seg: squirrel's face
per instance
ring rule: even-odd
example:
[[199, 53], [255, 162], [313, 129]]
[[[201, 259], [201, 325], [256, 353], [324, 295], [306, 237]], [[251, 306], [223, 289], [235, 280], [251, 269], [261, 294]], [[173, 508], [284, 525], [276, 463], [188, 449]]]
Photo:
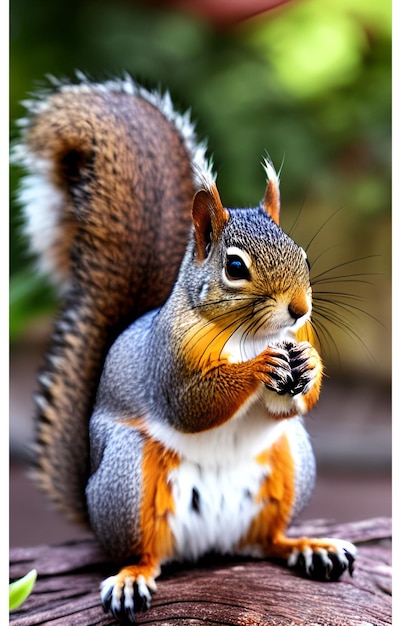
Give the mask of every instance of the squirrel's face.
[[188, 339], [192, 338], [202, 345], [203, 354], [225, 357], [231, 360], [246, 360], [255, 356], [272, 343], [292, 336], [307, 323], [311, 315], [312, 295], [309, 274], [309, 267], [305, 251], [283, 232], [263, 203], [260, 207], [249, 209], [226, 209], [221, 204], [216, 190], [200, 193], [194, 206], [195, 244], [192, 262], [184, 271], [190, 270], [185, 280], [192, 307], [196, 309], [198, 321], [195, 328], [188, 329]]
[[195, 195], [192, 208], [194, 231], [193, 242], [188, 249], [180, 274], [181, 286], [197, 321], [191, 315], [183, 325], [184, 345], [198, 355], [197, 360], [206, 363], [215, 359], [226, 358], [232, 361], [245, 361], [253, 358], [269, 345], [293, 337], [308, 322], [311, 312], [312, 298], [308, 264], [305, 252], [278, 225], [280, 208], [278, 178], [270, 162], [266, 162], [267, 186], [264, 198], [259, 207], [247, 209], [227, 209], [222, 205], [218, 191], [213, 181], [206, 180], [204, 185]]
[[271, 337], [280, 335], [289, 331], [295, 333], [310, 318], [312, 303], [309, 268], [305, 251], [300, 247], [261, 209], [238, 209], [228, 210], [229, 218], [218, 241], [211, 244], [208, 255], [202, 262], [203, 268], [199, 275], [204, 277], [198, 296], [202, 314], [209, 319], [216, 315], [226, 322], [232, 319], [231, 324], [235, 327], [238, 323], [243, 335]]

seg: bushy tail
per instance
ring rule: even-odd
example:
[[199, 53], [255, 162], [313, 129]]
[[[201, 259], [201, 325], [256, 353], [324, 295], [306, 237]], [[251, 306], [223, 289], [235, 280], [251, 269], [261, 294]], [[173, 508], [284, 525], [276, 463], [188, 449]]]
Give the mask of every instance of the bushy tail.
[[85, 488], [89, 474], [88, 424], [105, 356], [114, 338], [131, 321], [148, 310], [161, 305], [170, 294], [186, 245], [191, 222], [190, 207], [196, 187], [194, 169], [208, 169], [203, 145], [197, 143], [188, 115], [180, 116], [173, 111], [169, 97], [145, 91], [128, 78], [94, 85], [81, 76], [78, 84], [54, 84], [52, 89], [26, 104], [28, 115], [21, 123], [21, 139], [14, 151], [14, 158], [25, 170], [19, 198], [25, 214], [25, 230], [44, 270], [60, 285], [61, 307], [38, 380], [39, 388], [36, 395], [36, 464], [34, 472], [39, 485], [69, 517], [78, 521], [86, 521]]

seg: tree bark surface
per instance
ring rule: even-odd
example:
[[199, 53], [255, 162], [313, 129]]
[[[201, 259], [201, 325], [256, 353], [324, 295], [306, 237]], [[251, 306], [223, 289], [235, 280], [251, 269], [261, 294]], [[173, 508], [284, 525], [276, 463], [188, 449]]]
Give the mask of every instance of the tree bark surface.
[[[137, 623], [161, 626], [380, 626], [392, 624], [391, 518], [374, 518], [345, 524], [334, 524], [326, 520], [314, 520], [293, 525], [289, 535], [331, 536], [351, 541], [359, 547], [353, 577], [346, 572], [338, 582], [322, 583], [304, 578], [277, 562], [211, 556], [196, 564], [166, 566], [158, 581], [158, 592], [154, 595], [151, 608], [145, 612], [137, 614]], [[118, 623], [112, 616], [104, 614], [100, 604], [99, 585], [103, 578], [115, 572], [95, 540], [82, 540], [66, 544], [28, 548], [15, 548], [10, 551], [10, 581], [21, 577], [34, 567], [37, 571], [38, 577], [31, 595], [20, 608], [10, 613], [10, 623], [14, 626], [30, 626], [48, 624], [52, 626], [110, 626]]]

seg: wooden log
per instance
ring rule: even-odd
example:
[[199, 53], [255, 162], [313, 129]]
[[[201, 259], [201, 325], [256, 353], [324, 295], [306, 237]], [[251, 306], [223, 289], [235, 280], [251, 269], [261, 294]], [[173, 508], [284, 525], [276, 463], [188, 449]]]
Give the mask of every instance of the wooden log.
[[[391, 518], [376, 518], [358, 522], [336, 525], [326, 520], [315, 520], [293, 525], [291, 535], [331, 536], [353, 541], [359, 548], [353, 576], [345, 573], [340, 581], [332, 583], [316, 582], [299, 576], [279, 563], [259, 560], [210, 556], [195, 564], [165, 566], [158, 582], [158, 592], [154, 595], [151, 610], [137, 614], [137, 623], [164, 626], [324, 626], [382, 626], [392, 624], [391, 583]], [[10, 614], [10, 622], [15, 626], [28, 626], [48, 624], [52, 626], [105, 626], [117, 623], [113, 616], [103, 614], [99, 597], [99, 586], [102, 578], [115, 572], [95, 540], [82, 540], [62, 545], [14, 549], [10, 550], [10, 580], [19, 578], [32, 568], [37, 568], [38, 578], [31, 595], [21, 607]]]

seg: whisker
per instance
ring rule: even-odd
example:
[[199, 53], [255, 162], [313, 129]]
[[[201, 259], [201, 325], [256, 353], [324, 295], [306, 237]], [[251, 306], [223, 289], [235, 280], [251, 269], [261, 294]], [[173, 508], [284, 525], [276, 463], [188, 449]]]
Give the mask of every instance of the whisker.
[[[363, 261], [370, 259], [379, 257], [381, 255], [368, 255], [368, 256], [351, 259], [345, 262], [339, 263], [332, 267], [314, 276], [312, 280], [320, 279], [325, 276], [330, 275], [333, 271], [337, 270], [342, 267], [344, 267]], [[371, 273], [366, 272], [354, 274], [357, 275], [363, 275], [361, 276], [375, 275]]]
[[[187, 330], [183, 332], [182, 344], [184, 351], [191, 343], [194, 348], [199, 345], [206, 339], [208, 334], [213, 328], [217, 327], [217, 332], [213, 334], [208, 342], [204, 347], [199, 357], [201, 361], [207, 356], [207, 352], [212, 351], [213, 344], [218, 344], [220, 339], [224, 334], [228, 334], [227, 338], [223, 345], [231, 338], [238, 328], [252, 320], [253, 314], [253, 307], [249, 307], [249, 302], [254, 298], [236, 298], [240, 301], [246, 300], [246, 304], [225, 310], [210, 320], [206, 319], [202, 320], [198, 323], [199, 327], [195, 330], [194, 334]], [[224, 300], [224, 302], [229, 301], [232, 305], [232, 299], [228, 300]]]
[[[250, 306], [249, 307], [249, 301], [247, 303], [240, 306], [234, 307], [228, 310], [226, 309], [217, 314], [214, 314], [212, 319], [209, 320], [205, 317], [205, 325], [214, 325], [218, 321], [236, 314], [240, 314], [245, 311], [245, 312], [249, 310]], [[222, 300], [212, 304], [211, 302], [212, 306], [218, 303], [218, 304], [226, 302], [230, 302], [232, 305], [232, 300]], [[250, 297], [249, 300], [252, 300]]]
[[312, 260], [313, 259], [309, 258], [309, 261], [310, 263], [312, 269], [322, 257], [323, 259], [323, 256], [332, 250], [333, 250], [339, 247], [338, 245], [334, 245], [324, 249], [319, 255]]
[[[350, 303], [337, 301], [338, 300], [330, 300], [323, 298], [316, 297], [314, 300], [318, 303], [317, 309], [321, 306], [321, 303], [326, 303], [332, 306], [346, 311], [357, 316], [356, 312], [361, 313], [366, 316], [378, 323], [384, 328], [383, 322], [372, 314], [365, 310]], [[349, 294], [345, 294], [349, 298], [353, 298]], [[359, 299], [356, 295], [355, 299]]]
[[[193, 309], [199, 310], [203, 308], [207, 308], [211, 306], [215, 306], [227, 304], [227, 303], [231, 304], [234, 302], [244, 302], [248, 303], [255, 300], [254, 296], [238, 296], [227, 298], [223, 298], [218, 300], [205, 302], [200, 304], [194, 305]], [[246, 306], [248, 305], [243, 305]]]
[[328, 224], [339, 212], [343, 210], [343, 208], [339, 208], [327, 218], [327, 219], [318, 229], [314, 234], [305, 248], [305, 253], [306, 251], [307, 253], [311, 246], [318, 236], [322, 231]]
[[258, 331], [264, 327], [266, 321], [262, 311], [260, 312], [262, 313], [256, 316], [255, 315], [251, 318], [246, 330], [243, 334], [242, 339], [243, 343], [245, 343], [248, 337], [257, 335]]
[[253, 328], [255, 324], [255, 320], [252, 318], [250, 318], [245, 325], [241, 325], [241, 328], [243, 328], [243, 332], [240, 338], [240, 353], [246, 355], [246, 346], [248, 337], [252, 335], [252, 328]]
[[[287, 232], [288, 236], [292, 238], [293, 238], [293, 234], [299, 221], [301, 215], [304, 208], [305, 201], [305, 197], [298, 211], [294, 221], [292, 225]], [[306, 193], [305, 196], [306, 198]]]
[[[343, 206], [332, 212], [315, 231], [303, 247], [308, 255], [311, 267], [310, 278], [313, 303], [311, 319], [307, 322], [308, 326], [312, 331], [320, 348], [324, 351], [329, 350], [341, 363], [341, 359], [338, 332], [342, 333], [363, 348], [364, 353], [375, 363], [374, 357], [362, 335], [362, 319], [385, 326], [381, 319], [370, 312], [372, 308], [365, 294], [369, 293], [369, 289], [375, 288], [377, 278], [384, 274], [379, 271], [369, 271], [370, 267], [377, 270], [374, 266], [375, 260], [383, 255], [371, 253], [368, 249], [366, 255], [345, 260], [338, 260], [339, 246], [331, 239], [321, 252], [316, 245], [333, 222], [334, 218], [338, 219], [339, 213], [344, 211]], [[301, 216], [302, 206], [289, 233], [291, 237]], [[334, 258], [334, 265], [329, 264]]]
[[[207, 345], [201, 355], [201, 359], [203, 359], [205, 355], [209, 350], [212, 344], [216, 341], [218, 341], [218, 338], [226, 331], [231, 327], [232, 327], [232, 332], [230, 332], [228, 339], [231, 339], [234, 334], [238, 328], [237, 322], [235, 321], [230, 324], [221, 330]], [[221, 357], [221, 352], [220, 350], [219, 357], [220, 359]]]
[[[358, 333], [349, 326], [347, 324], [339, 313], [325, 307], [320, 307], [317, 309], [315, 309], [315, 314], [319, 317], [323, 319], [332, 324], [341, 330], [346, 334], [359, 345], [362, 346], [371, 359], [374, 364], [376, 361], [373, 355], [365, 343], [358, 334]], [[336, 341], [333, 341], [334, 346]]]
[[319, 319], [313, 318], [307, 322], [311, 325], [319, 343], [319, 347], [321, 352], [330, 352], [330, 348], [334, 347], [338, 359], [341, 363], [341, 355], [339, 350], [336, 344], [333, 336], [328, 329]]
[[[266, 307], [266, 303], [265, 300], [258, 300], [260, 301], [254, 299], [254, 302], [252, 308], [248, 317], [244, 319], [240, 326], [238, 327], [243, 329], [240, 340], [240, 344], [244, 353], [245, 353], [245, 349], [247, 340], [250, 336], [254, 336], [257, 332], [259, 327], [263, 327], [263, 313]], [[259, 314], [258, 305], [262, 305], [261, 314]]]
[[232, 338], [236, 331], [242, 328], [243, 330], [242, 334], [240, 338], [240, 346], [242, 346], [241, 352], [246, 353], [246, 341], [249, 336], [254, 334], [253, 329], [257, 324], [257, 320], [255, 320], [254, 311], [252, 310], [241, 322], [241, 324], [236, 326], [233, 330], [229, 337], [229, 341]]
[[[327, 296], [346, 297], [352, 299], [363, 300], [367, 299], [366, 298], [360, 295], [346, 291], [336, 291], [330, 290], [326, 291], [322, 290], [314, 290], [313, 293], [315, 297], [322, 296]], [[358, 283], [359, 285], [359, 281], [355, 281]], [[351, 283], [354, 281], [350, 281]]]
[[[292, 225], [288, 231], [287, 232], [289, 236], [293, 238], [293, 233], [294, 233], [300, 217], [305, 207], [306, 202], [306, 198], [308, 197], [311, 184], [312, 175], [311, 175], [305, 189], [304, 196], [300, 206], [300, 208]], [[280, 170], [281, 172], [281, 167]]]
[[[188, 347], [189, 343], [194, 342], [196, 336], [200, 335], [198, 340], [195, 341], [194, 345], [197, 345], [202, 338], [208, 331], [212, 327], [216, 326], [216, 320], [224, 320], [224, 318], [231, 318], [233, 312], [224, 311], [210, 320], [206, 319], [201, 322], [198, 322], [199, 328], [192, 336], [187, 328], [183, 332], [183, 338], [182, 343], [184, 351]], [[219, 333], [224, 331], [224, 330], [237, 323], [237, 319], [233, 319], [227, 326], [223, 326]], [[238, 312], [235, 309], [234, 313]], [[185, 342], [185, 337], [188, 339]]]
[[351, 275], [347, 275], [336, 277], [331, 277], [325, 278], [311, 282], [311, 286], [313, 287], [321, 285], [337, 284], [337, 283], [341, 284], [345, 283], [375, 286], [375, 282], [365, 280], [357, 277], [365, 275], [368, 276], [381, 275], [379, 274], [357, 274], [353, 275], [349, 274]]

